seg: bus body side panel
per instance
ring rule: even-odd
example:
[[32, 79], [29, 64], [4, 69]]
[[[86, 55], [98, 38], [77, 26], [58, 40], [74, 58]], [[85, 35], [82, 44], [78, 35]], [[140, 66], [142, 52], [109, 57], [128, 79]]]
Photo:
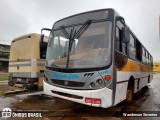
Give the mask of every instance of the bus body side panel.
[[126, 95], [128, 84], [129, 79], [132, 77], [134, 78], [134, 93], [136, 92], [147, 85], [150, 81], [151, 82], [153, 76], [152, 71], [152, 67], [149, 67], [141, 63], [139, 63], [130, 59], [128, 59], [128, 61], [126, 65], [123, 69], [119, 71], [117, 69], [117, 81], [116, 92], [115, 101], [115, 105], [124, 100], [125, 98], [126, 100]]

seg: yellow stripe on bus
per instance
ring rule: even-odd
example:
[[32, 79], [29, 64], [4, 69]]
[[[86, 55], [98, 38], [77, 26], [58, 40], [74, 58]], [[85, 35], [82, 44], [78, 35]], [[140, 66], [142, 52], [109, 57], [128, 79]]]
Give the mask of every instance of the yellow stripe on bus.
[[116, 71], [123, 72], [153, 72], [153, 67], [145, 65], [141, 63], [139, 63], [135, 61], [128, 59], [128, 61], [124, 68], [122, 70], [118, 70]]

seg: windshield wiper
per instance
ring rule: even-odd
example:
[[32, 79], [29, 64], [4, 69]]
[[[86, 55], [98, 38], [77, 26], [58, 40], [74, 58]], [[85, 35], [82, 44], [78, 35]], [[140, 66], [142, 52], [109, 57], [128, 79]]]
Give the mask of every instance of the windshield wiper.
[[66, 38], [70, 40], [72, 39], [75, 40], [73, 39], [78, 39], [85, 31], [90, 25], [92, 22], [92, 20], [87, 20], [78, 31], [75, 31], [73, 35], [73, 29], [75, 28], [71, 29], [71, 31], [69, 35], [68, 33], [65, 28], [67, 27], [65, 26], [61, 26], [59, 27], [62, 31]]
[[87, 20], [83, 25], [76, 33], [76, 30], [73, 37], [75, 37], [72, 39], [78, 39], [86, 30], [90, 25], [92, 22], [92, 20]]
[[60, 28], [67, 39], [69, 39], [69, 35], [70, 36], [67, 31], [66, 32], [65, 26], [61, 26], [58, 28]]
[[74, 26], [73, 29], [72, 28], [69, 36], [69, 44], [68, 53], [67, 62], [66, 69], [68, 69], [69, 65], [69, 55], [71, 51], [74, 40], [79, 38], [86, 30], [90, 25], [92, 22], [92, 20], [87, 20], [78, 31], [75, 30], [74, 32]]
[[[86, 30], [90, 25], [92, 22], [92, 20], [87, 20], [77, 32], [76, 33], [76, 29], [75, 32], [73, 27], [73, 29], [71, 29], [71, 30], [69, 38], [69, 53], [71, 51], [72, 45], [75, 39], [78, 39]], [[73, 30], [74, 32], [74, 33], [73, 35]]]
[[70, 34], [67, 32], [65, 28], [67, 27], [65, 26], [61, 26], [59, 27], [62, 31], [66, 38], [69, 39], [69, 45], [68, 49], [67, 62], [66, 69], [68, 69], [69, 65], [69, 55], [71, 51], [74, 40], [77, 39], [85, 32], [92, 22], [92, 20], [88, 20], [81, 26], [83, 27], [79, 27], [81, 28], [77, 31], [75, 30], [74, 32], [74, 27], [72, 28]]

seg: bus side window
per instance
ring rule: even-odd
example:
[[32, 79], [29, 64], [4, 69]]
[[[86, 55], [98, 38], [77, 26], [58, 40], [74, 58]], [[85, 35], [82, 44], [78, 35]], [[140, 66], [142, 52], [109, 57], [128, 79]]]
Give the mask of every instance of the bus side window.
[[130, 43], [128, 44], [129, 46], [129, 57], [135, 59], [136, 57], [136, 52], [135, 43], [135, 39], [132, 35], [131, 33], [130, 35]]
[[152, 56], [150, 54], [150, 66], [152, 66], [153, 65]]
[[146, 63], [148, 66], [149, 61], [148, 63], [148, 52], [146, 50]]
[[119, 51], [120, 51], [120, 31], [118, 27], [116, 27], [116, 50]]
[[146, 54], [146, 51], [144, 47], [142, 49], [142, 61], [145, 65], [146, 63], [146, 56], [145, 58]]
[[120, 52], [125, 55], [127, 55], [127, 46], [124, 42], [123, 44], [121, 38], [122, 40], [122, 29], [120, 29], [117, 25], [116, 30], [116, 50]]
[[136, 39], [136, 59], [141, 62], [142, 62], [142, 46], [140, 42]]
[[151, 55], [151, 64], [153, 67], [153, 57]]

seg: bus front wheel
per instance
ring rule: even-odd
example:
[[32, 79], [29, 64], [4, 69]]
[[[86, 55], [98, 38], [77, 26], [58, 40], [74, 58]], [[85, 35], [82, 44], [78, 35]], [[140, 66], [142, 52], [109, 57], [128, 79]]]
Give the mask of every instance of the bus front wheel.
[[13, 86], [14, 85], [13, 81], [8, 81], [8, 86]]
[[134, 86], [134, 77], [131, 77], [129, 80], [127, 89], [126, 94], [126, 100], [127, 102], [131, 102], [133, 100]]

